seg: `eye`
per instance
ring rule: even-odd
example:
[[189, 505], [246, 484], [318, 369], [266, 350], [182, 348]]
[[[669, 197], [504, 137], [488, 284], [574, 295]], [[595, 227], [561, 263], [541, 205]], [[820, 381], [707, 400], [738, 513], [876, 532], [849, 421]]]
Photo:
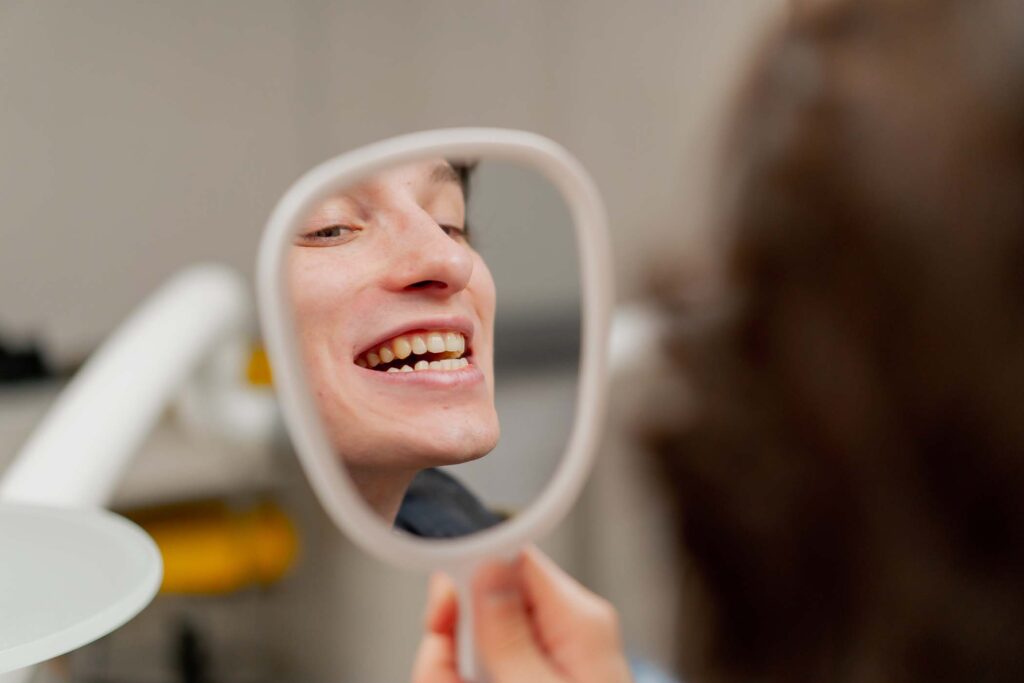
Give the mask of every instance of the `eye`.
[[351, 226], [343, 225], [331, 225], [301, 234], [298, 238], [298, 242], [313, 246], [318, 246], [331, 245], [345, 242], [351, 239], [359, 230]]
[[449, 224], [440, 224], [440, 228], [450, 237], [454, 239], [460, 239], [464, 240], [468, 238], [468, 233], [467, 228]]

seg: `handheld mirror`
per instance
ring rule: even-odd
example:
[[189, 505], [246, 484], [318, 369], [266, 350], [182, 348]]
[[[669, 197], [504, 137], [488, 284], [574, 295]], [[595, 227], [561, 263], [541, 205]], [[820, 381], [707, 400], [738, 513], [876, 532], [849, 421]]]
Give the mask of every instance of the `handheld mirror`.
[[[603, 208], [596, 188], [580, 164], [559, 145], [530, 133], [492, 129], [450, 129], [396, 137], [334, 158], [308, 172], [287, 191], [270, 217], [261, 247], [259, 270], [261, 320], [285, 417], [304, 469], [318, 497], [337, 525], [372, 555], [404, 567], [447, 570], [460, 582], [463, 598], [472, 569], [483, 559], [509, 556], [553, 527], [570, 508], [589, 470], [603, 408], [605, 351], [611, 293], [609, 254]], [[472, 661], [469, 620], [461, 617], [459, 641], [466, 677], [480, 681]]]

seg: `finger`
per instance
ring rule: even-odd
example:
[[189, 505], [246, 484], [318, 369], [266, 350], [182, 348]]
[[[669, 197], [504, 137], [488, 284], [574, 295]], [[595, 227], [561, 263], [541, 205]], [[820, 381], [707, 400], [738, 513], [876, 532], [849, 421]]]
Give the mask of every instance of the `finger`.
[[453, 636], [458, 618], [458, 602], [456, 589], [452, 580], [445, 574], [436, 571], [430, 578], [428, 586], [428, 597], [425, 612], [425, 628], [429, 632]]
[[609, 602], [588, 590], [535, 548], [528, 548], [521, 556], [521, 577], [525, 599], [533, 615], [537, 638], [545, 651], [550, 652], [556, 667], [565, 670], [577, 670], [587, 661], [595, 663], [594, 653], [617, 653], [622, 650], [617, 613]]
[[412, 683], [462, 683], [457, 671], [457, 659], [453, 637], [433, 633], [427, 633], [422, 640], [417, 651], [412, 672]]
[[524, 680], [533, 683], [555, 682], [559, 680], [535, 641], [529, 615], [521, 593], [517, 563], [494, 562], [483, 566], [476, 574], [473, 581], [474, 634], [484, 665], [496, 683], [517, 683]]

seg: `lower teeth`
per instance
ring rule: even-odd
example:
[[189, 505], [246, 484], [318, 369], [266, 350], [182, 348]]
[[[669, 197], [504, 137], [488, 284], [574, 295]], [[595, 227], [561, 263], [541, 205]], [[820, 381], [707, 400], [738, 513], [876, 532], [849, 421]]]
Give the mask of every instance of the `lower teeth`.
[[429, 361], [423, 360], [416, 362], [414, 366], [406, 365], [399, 367], [391, 367], [386, 370], [387, 373], [406, 372], [429, 370], [439, 371], [442, 370], [457, 370], [465, 367], [469, 365], [468, 360], [464, 358], [456, 358], [454, 359], [447, 359], [440, 361]]

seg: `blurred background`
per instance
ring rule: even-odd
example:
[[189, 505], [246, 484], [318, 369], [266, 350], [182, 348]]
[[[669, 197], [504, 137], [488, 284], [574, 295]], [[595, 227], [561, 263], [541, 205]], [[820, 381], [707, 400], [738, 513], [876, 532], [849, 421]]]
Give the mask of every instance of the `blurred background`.
[[[757, 39], [784, 13], [784, 0], [519, 1], [502, 3], [365, 1], [71, 2], [5, 0], [0, 6], [0, 364], [0, 468], [13, 457], [71, 373], [145, 297], [179, 269], [203, 260], [228, 264], [251, 278], [263, 221], [285, 188], [308, 167], [345, 150], [388, 136], [429, 128], [467, 125], [521, 128], [552, 137], [576, 155], [596, 179], [609, 211], [620, 304], [642, 295], [651, 257], [668, 244], [701, 246], [713, 202], [717, 147], [730, 98]], [[211, 548], [256, 542], [266, 555], [254, 571], [240, 572], [227, 557], [216, 576], [189, 573], [187, 560], [179, 580], [125, 628], [39, 671], [36, 679], [100, 682], [406, 680], [419, 636], [425, 577], [382, 565], [351, 546], [323, 515], [295, 463], [286, 438], [241, 446], [183, 430], [171, 412], [147, 442], [115, 497], [114, 506], [176, 543], [183, 528], [202, 529]], [[629, 430], [637, 375], [652, 370], [637, 356], [628, 377], [617, 376], [608, 431], [594, 476], [571, 516], [542, 544], [564, 567], [619, 607], [630, 652], [666, 667], [673, 661], [674, 601], [667, 588], [672, 563], [660, 538], [658, 503]], [[525, 406], [564, 415], [566, 367], [509, 368], [516, 382], [507, 411], [529, 425]], [[513, 322], [523, 330], [551, 323], [526, 311]], [[254, 386], [265, 383], [257, 363], [247, 370]]]

